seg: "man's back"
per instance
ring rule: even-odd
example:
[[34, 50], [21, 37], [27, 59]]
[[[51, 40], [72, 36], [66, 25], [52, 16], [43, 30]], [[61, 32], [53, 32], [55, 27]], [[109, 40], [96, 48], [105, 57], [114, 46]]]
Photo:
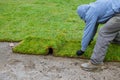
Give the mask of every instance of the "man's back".
[[91, 20], [89, 18], [93, 16], [97, 17], [97, 19], [98, 21], [96, 22], [103, 22], [107, 20], [113, 16], [114, 16], [114, 14], [120, 13], [120, 0], [96, 0], [98, 1], [89, 4], [90, 6], [90, 7], [86, 14], [86, 18], [84, 19], [88, 20], [86, 19]]
[[120, 13], [120, 0], [109, 0], [112, 2], [112, 6], [113, 10], [117, 13]]

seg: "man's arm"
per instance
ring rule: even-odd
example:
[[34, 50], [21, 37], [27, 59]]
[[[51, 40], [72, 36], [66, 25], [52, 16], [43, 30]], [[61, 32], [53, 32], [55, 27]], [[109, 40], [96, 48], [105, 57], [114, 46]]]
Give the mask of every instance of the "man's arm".
[[82, 47], [81, 50], [84, 51], [86, 50], [88, 45], [90, 42], [94, 37], [96, 33], [98, 26], [96, 23], [97, 23], [97, 17], [93, 16], [89, 16], [92, 17], [86, 21], [86, 25], [84, 31], [84, 33], [82, 39], [82, 44], [81, 42]]
[[91, 44], [92, 40], [93, 42], [94, 37], [96, 34], [99, 24], [100, 23], [96, 23], [94, 32], [93, 33], [92, 39], [90, 41], [88, 45]]

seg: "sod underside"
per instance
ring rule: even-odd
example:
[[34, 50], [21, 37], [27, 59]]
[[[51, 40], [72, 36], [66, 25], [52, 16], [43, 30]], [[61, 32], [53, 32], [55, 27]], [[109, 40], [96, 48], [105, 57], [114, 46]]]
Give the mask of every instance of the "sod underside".
[[[46, 39], [34, 38], [29, 38], [31, 37], [27, 38], [19, 43], [18, 45], [13, 48], [13, 51], [19, 53], [29, 54], [46, 55], [50, 52], [51, 48], [53, 50], [52, 53], [54, 56], [65, 57], [74, 57], [78, 58], [79, 57], [76, 54], [75, 55], [76, 51], [80, 48], [80, 42], [74, 41], [63, 41], [59, 39]], [[111, 44], [109, 47], [107, 54], [105, 58], [105, 61], [120, 61], [120, 49], [119, 45]], [[87, 50], [84, 55], [80, 57], [79, 58], [85, 58], [89, 59], [93, 50], [95, 44], [95, 42], [96, 41], [92, 42], [91, 46], [90, 44]]]

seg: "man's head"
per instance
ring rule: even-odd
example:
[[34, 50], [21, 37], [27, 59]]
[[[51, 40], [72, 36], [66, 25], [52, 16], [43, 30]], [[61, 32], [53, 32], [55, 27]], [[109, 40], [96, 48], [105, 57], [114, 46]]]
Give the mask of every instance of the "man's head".
[[85, 17], [88, 10], [90, 6], [86, 4], [87, 5], [82, 5], [77, 8], [77, 11], [79, 15], [81, 18], [82, 19], [85, 21]]

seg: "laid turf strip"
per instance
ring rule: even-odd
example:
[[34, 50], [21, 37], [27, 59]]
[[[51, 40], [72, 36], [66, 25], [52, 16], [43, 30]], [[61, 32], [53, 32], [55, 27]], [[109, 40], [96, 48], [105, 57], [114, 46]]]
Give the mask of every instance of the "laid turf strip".
[[[38, 55], [42, 55], [53, 54], [54, 56], [65, 57], [71, 57], [80, 58], [84, 58], [89, 59], [93, 51], [93, 48], [95, 44], [95, 41], [90, 44], [87, 50], [84, 55], [83, 55], [80, 57], [79, 57], [76, 55], [76, 51], [80, 48], [80, 42], [76, 41], [64, 41], [60, 39], [44, 39], [29, 37], [19, 43], [18, 45], [13, 48], [13, 51], [17, 53], [30, 54]], [[107, 56], [106, 54], [105, 61], [120, 61], [120, 55], [119, 51], [120, 53], [119, 49], [120, 45], [112, 44], [111, 44], [108, 49]], [[114, 49], [115, 48], [117, 49]]]

